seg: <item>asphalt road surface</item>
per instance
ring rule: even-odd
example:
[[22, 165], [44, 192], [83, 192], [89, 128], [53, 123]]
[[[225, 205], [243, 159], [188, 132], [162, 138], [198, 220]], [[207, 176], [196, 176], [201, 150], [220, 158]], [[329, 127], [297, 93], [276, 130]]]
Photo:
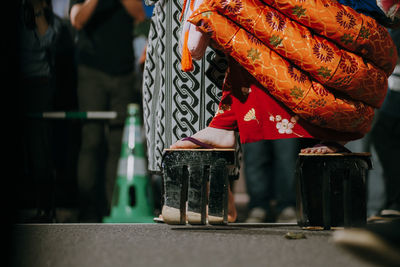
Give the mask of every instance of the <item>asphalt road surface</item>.
[[[126, 266], [167, 267], [171, 266], [186, 267], [197, 266], [206, 267], [223, 267], [292, 266], [323, 267], [338, 266], [342, 267], [363, 266], [373, 266], [336, 246], [331, 240], [332, 231], [318, 231], [304, 230], [296, 225], [262, 224], [255, 225], [247, 224], [231, 224], [227, 226], [174, 226], [163, 224], [18, 224], [13, 227], [11, 252], [12, 266], [41, 267], [97, 267], [108, 266], [113, 267]], [[288, 233], [292, 236], [303, 237], [299, 239], [290, 239], [286, 237]]]

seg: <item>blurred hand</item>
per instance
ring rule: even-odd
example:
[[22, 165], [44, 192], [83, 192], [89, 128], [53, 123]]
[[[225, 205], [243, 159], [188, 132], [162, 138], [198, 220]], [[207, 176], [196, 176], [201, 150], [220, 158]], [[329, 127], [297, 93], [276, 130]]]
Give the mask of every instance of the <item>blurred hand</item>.
[[146, 15], [145, 13], [143, 0], [120, 0], [122, 4], [130, 15], [134, 18], [136, 23], [138, 23], [142, 22], [146, 19]]
[[98, 0], [85, 0], [85, 2], [76, 4], [73, 5], [70, 12], [70, 20], [73, 27], [78, 30], [81, 30], [88, 21], [93, 13], [98, 3]]
[[140, 65], [144, 65], [146, 58], [146, 52], [147, 44], [144, 48], [140, 58], [139, 59], [139, 63]]

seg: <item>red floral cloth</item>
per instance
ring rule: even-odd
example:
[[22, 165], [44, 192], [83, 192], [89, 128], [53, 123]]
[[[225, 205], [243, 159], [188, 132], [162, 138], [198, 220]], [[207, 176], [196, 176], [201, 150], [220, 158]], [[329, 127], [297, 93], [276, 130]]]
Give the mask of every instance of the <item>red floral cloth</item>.
[[311, 138], [334, 141], [348, 141], [357, 139], [363, 136], [357, 133], [347, 133], [319, 127], [309, 123], [295, 114], [277, 100], [253, 77], [237, 63], [232, 58], [229, 64], [229, 68], [224, 85], [222, 98], [215, 116], [209, 126], [215, 128], [239, 131], [241, 143], [248, 143], [263, 140], [268, 140], [290, 138]]

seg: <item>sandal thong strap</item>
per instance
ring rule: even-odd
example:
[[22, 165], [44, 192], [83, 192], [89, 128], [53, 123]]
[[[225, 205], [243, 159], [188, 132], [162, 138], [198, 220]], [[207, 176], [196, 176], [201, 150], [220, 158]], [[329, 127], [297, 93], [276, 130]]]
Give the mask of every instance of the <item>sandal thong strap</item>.
[[213, 149], [214, 147], [210, 145], [200, 141], [200, 140], [197, 139], [192, 137], [186, 137], [180, 140], [185, 141], [189, 141], [201, 147], [202, 148], [209, 149]]

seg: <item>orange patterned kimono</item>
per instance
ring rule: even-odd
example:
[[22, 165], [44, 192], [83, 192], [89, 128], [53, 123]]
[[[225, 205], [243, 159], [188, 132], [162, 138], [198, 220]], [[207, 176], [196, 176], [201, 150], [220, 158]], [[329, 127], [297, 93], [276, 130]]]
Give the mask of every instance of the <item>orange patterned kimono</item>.
[[387, 87], [387, 78], [393, 71], [397, 57], [395, 46], [388, 32], [372, 18], [358, 13], [349, 7], [341, 5], [332, 0], [266, 0], [262, 2], [258, 0], [205, 0], [188, 20], [210, 36], [214, 44], [234, 59], [224, 85], [223, 97], [216, 115], [209, 126], [227, 129], [239, 128], [242, 143], [268, 139], [295, 137], [313, 137], [326, 140], [353, 140], [361, 137], [370, 130], [375, 108], [379, 108], [385, 98]]

